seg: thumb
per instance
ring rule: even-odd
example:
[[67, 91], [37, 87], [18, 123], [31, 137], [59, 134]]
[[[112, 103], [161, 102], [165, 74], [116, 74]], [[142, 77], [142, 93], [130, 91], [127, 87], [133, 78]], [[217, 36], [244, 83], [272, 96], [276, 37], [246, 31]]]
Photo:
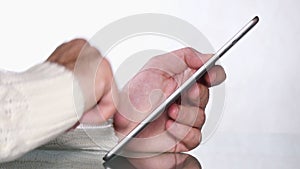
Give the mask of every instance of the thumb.
[[103, 123], [109, 119], [112, 118], [116, 111], [116, 109], [112, 96], [111, 91], [110, 93], [102, 97], [98, 104], [91, 109], [84, 113], [80, 120], [80, 123], [85, 124], [99, 125], [99, 124]]
[[203, 54], [190, 47], [186, 47], [188, 48], [183, 48], [178, 50], [172, 51], [172, 52], [157, 56], [151, 59], [143, 68], [143, 70], [150, 69], [154, 69], [159, 70], [166, 73], [170, 76], [171, 76], [182, 73], [188, 68], [194, 69], [198, 69], [213, 56], [209, 54]]

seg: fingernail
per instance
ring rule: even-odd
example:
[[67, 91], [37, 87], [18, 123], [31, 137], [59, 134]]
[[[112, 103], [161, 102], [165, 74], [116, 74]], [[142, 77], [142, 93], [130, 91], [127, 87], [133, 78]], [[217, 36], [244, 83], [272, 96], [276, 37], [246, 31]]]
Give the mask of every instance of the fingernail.
[[195, 85], [190, 89], [189, 94], [192, 99], [197, 99], [199, 96], [199, 89], [197, 85]]
[[175, 120], [177, 118], [179, 109], [178, 106], [175, 105], [175, 107], [174, 105], [171, 111], [171, 115], [174, 119]]

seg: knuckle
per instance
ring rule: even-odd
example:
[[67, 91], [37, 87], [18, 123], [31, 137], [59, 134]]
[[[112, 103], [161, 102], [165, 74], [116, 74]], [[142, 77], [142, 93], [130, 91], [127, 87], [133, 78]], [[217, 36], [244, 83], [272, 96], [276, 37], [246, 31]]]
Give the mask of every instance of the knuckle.
[[206, 86], [202, 85], [200, 85], [200, 93], [199, 98], [200, 96], [200, 101], [199, 106], [202, 107], [206, 107], [207, 104], [209, 99], [209, 90]]
[[204, 87], [204, 91], [203, 94], [204, 92], [203, 97], [207, 99], [208, 99], [209, 95], [209, 89], [206, 87]]
[[179, 50], [181, 50], [183, 54], [188, 55], [193, 55], [198, 56], [199, 54], [203, 54], [201, 53], [195, 49], [191, 47], [186, 47], [181, 49]]
[[219, 71], [225, 74], [225, 70], [224, 67], [223, 67], [219, 65], [215, 65], [221, 70]]
[[205, 86], [201, 84], [199, 86], [199, 97], [202, 98], [206, 96], [208, 91], [208, 88]]
[[70, 70], [74, 70], [75, 64], [69, 64], [65, 65], [66, 68]]
[[113, 80], [113, 76], [112, 69], [110, 63], [107, 59], [103, 57], [102, 59], [101, 57], [100, 63], [98, 69], [100, 77], [101, 75], [104, 79], [104, 82], [103, 82], [105, 85], [106, 87], [106, 85], [111, 86], [107, 84], [111, 84], [111, 83]]
[[161, 55], [157, 55], [153, 57], [151, 57], [148, 61], [148, 63], [150, 63], [154, 64], [161, 60], [163, 58], [167, 56], [163, 54]]
[[87, 42], [87, 40], [80, 38], [76, 38], [78, 39], [74, 39], [69, 42], [70, 43], [71, 43], [77, 46], [78, 45], [79, 46], [83, 46], [90, 43]]
[[102, 57], [98, 49], [94, 47], [89, 47], [88, 49], [90, 54], [94, 56], [101, 57]]
[[103, 58], [101, 54], [97, 48], [90, 46], [84, 46], [82, 51], [82, 55], [84, 55], [84, 57], [90, 59], [90, 60], [99, 61], [99, 62], [102, 61]]
[[193, 131], [195, 130], [191, 131], [187, 139], [186, 140], [188, 141], [187, 145], [188, 149], [191, 149], [189, 150], [196, 148], [200, 143], [201, 138], [200, 133], [200, 131]]
[[192, 53], [196, 50], [191, 47], [186, 47], [181, 49], [182, 51], [182, 52], [189, 54], [187, 53]]
[[193, 107], [191, 108], [190, 109], [190, 113], [186, 115], [188, 116], [192, 116], [190, 118], [194, 120], [194, 122], [197, 120], [198, 116], [199, 108], [197, 107]]
[[227, 75], [226, 74], [225, 70], [222, 66], [218, 66], [220, 70], [219, 71], [222, 78], [222, 82], [223, 81], [225, 80]]
[[111, 69], [111, 66], [109, 61], [104, 57], [100, 59], [102, 60], [100, 61], [102, 66], [104, 66], [106, 68]]
[[204, 125], [206, 118], [206, 117], [205, 113], [203, 109], [199, 109], [197, 120], [197, 126], [195, 127], [202, 127], [200, 126]]

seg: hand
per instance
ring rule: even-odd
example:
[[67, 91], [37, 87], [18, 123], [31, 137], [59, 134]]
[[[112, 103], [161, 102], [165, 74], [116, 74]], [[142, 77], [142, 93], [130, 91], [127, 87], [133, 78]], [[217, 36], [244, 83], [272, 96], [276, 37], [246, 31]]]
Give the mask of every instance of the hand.
[[128, 158], [128, 160], [135, 168], [140, 169], [155, 169], [159, 168], [168, 169], [178, 168], [183, 169], [200, 169], [202, 168], [200, 164], [196, 158], [190, 155], [181, 153], [164, 153], [157, 156], [150, 157], [144, 158]]
[[[118, 106], [118, 112], [114, 117], [114, 123], [115, 129], [121, 138], [130, 131], [156, 107], [160, 103], [173, 92], [213, 55], [202, 54], [191, 48], [185, 48], [152, 58], [139, 72], [139, 73], [128, 82], [121, 92], [120, 97], [120, 103]], [[132, 151], [153, 152], [179, 152], [191, 150], [197, 146], [201, 140], [201, 129], [205, 120], [204, 110], [207, 104], [209, 96], [209, 92], [208, 87], [218, 84], [225, 80], [226, 76], [224, 71], [221, 66], [216, 65], [209, 70], [201, 80], [190, 88], [187, 92], [183, 93], [180, 99], [174, 103], [158, 118], [147, 126], [137, 137], [128, 144], [127, 149]]]
[[102, 57], [98, 50], [90, 45], [86, 40], [80, 39], [76, 39], [69, 42], [63, 44], [58, 47], [51, 55], [47, 60], [47, 61], [56, 63], [61, 65], [74, 72], [75, 77], [76, 77], [83, 92], [85, 100], [85, 110], [89, 110], [84, 114], [80, 120], [81, 123], [98, 124], [103, 122], [112, 117], [115, 111], [115, 107], [113, 103], [112, 88], [115, 88], [111, 68], [109, 63], [106, 59]]

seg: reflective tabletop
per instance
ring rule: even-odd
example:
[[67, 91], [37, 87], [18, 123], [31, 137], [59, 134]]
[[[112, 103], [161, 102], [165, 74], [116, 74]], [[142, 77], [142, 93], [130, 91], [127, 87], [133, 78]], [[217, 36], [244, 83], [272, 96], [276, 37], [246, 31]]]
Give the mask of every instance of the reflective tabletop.
[[42, 169], [46, 168], [47, 169], [53, 168], [58, 169], [156, 169], [160, 168], [165, 169], [174, 169], [172, 168], [181, 169], [201, 169], [201, 165], [196, 158], [188, 154], [178, 153], [166, 153], [150, 157], [142, 158], [127, 158], [120, 156], [116, 156], [105, 163], [102, 159], [105, 153], [106, 152], [100, 151], [91, 151], [69, 150], [34, 150], [16, 161], [2, 164], [0, 164], [1, 169]]
[[[177, 169], [185, 168], [198, 169], [202, 168], [207, 169], [216, 169], [220, 168], [225, 169], [283, 169], [298, 169], [300, 162], [300, 136], [296, 134], [272, 133], [274, 134], [248, 133], [227, 133], [217, 132], [209, 140], [187, 154], [179, 153], [168, 153], [152, 155], [153, 154], [142, 154], [136, 158], [129, 158], [118, 156], [107, 162], [103, 161], [103, 157], [107, 151], [95, 150], [86, 150], [74, 149], [66, 148], [65, 144], [56, 147], [50, 146], [35, 150], [29, 153], [17, 160], [9, 163], [0, 164], [0, 169], [48, 169], [53, 168], [58, 169], [62, 168], [67, 169], [112, 169], [116, 168], [127, 169]], [[83, 146], [81, 141], [79, 146]], [[85, 144], [89, 141], [84, 140]], [[92, 146], [87, 144], [85, 146]], [[75, 136], [78, 138], [78, 134]], [[85, 135], [83, 138], [87, 138]]]

